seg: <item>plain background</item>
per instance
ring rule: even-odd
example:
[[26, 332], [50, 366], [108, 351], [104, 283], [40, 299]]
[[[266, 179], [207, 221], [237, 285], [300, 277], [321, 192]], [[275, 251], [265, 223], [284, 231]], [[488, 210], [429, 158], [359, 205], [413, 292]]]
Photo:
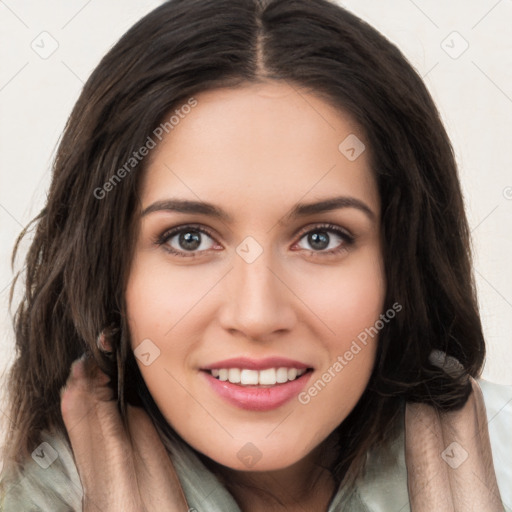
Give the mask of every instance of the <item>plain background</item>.
[[[475, 252], [475, 274], [488, 351], [483, 377], [494, 382], [512, 384], [512, 187], [512, 33], [512, 0], [460, 0], [448, 2], [435, 0], [349, 0], [339, 3], [367, 21], [397, 45], [423, 77], [439, 108], [456, 152]], [[0, 237], [0, 372], [10, 364], [14, 355], [11, 314], [8, 310], [9, 290], [13, 275], [10, 265], [10, 257], [14, 242], [21, 229], [43, 206], [50, 181], [51, 162], [62, 130], [85, 81], [101, 58], [129, 27], [162, 2], [134, 0], [47, 0], [43, 2], [12, 0], [0, 0]], [[14, 268], [22, 268], [26, 244]]]

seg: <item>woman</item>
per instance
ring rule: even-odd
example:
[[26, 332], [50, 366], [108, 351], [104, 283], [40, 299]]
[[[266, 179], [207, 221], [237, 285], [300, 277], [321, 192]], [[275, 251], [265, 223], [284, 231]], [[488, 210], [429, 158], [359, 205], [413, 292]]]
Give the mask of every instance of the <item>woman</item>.
[[103, 59], [86, 84], [70, 118], [57, 155], [47, 204], [36, 220], [36, 232], [27, 259], [27, 287], [16, 317], [17, 357], [9, 379], [13, 426], [6, 444], [3, 489], [4, 510], [197, 510], [201, 511], [344, 510], [503, 510], [506, 468], [493, 463], [492, 455], [505, 446], [499, 437], [490, 442], [486, 416], [497, 412], [507, 390], [479, 381], [485, 349], [472, 276], [468, 227], [451, 145], [424, 84], [399, 51], [372, 28], [338, 6], [327, 1], [173, 0], [156, 9], [133, 27]]

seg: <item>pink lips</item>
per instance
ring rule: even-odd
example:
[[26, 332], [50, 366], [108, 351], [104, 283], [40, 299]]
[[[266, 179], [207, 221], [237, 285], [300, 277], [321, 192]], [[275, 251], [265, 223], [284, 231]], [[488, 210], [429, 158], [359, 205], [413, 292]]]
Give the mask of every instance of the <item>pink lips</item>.
[[312, 371], [307, 371], [301, 376], [292, 381], [267, 387], [255, 386], [244, 386], [220, 380], [212, 376], [208, 370], [226, 368], [242, 368], [254, 370], [262, 370], [275, 367], [282, 367], [304, 369], [310, 368], [301, 362], [283, 358], [273, 357], [260, 360], [253, 360], [245, 358], [235, 358], [217, 362], [202, 368], [201, 373], [213, 390], [230, 404], [242, 409], [254, 411], [266, 411], [278, 408], [295, 397], [303, 390], [311, 376]]

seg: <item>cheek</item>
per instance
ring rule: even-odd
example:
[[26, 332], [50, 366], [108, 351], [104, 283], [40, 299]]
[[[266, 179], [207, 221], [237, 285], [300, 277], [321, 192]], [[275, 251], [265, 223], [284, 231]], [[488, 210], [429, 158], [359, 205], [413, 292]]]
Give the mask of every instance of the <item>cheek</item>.
[[132, 342], [132, 347], [136, 347], [143, 339], [153, 337], [160, 340], [168, 340], [179, 329], [181, 320], [186, 318], [190, 324], [190, 319], [195, 317], [199, 308], [195, 307], [218, 279], [217, 275], [201, 275], [200, 271], [193, 272], [181, 270], [176, 271], [160, 257], [141, 257], [133, 263], [126, 291], [126, 302]]
[[339, 268], [336, 273], [332, 273], [328, 287], [316, 288], [310, 283], [308, 287], [310, 291], [308, 299], [328, 330], [323, 340], [328, 356], [299, 401], [312, 413], [319, 415], [322, 424], [334, 429], [346, 416], [355, 405], [366, 387], [374, 365], [380, 329], [384, 325], [380, 319], [383, 312], [386, 287], [385, 283], [383, 261], [369, 250], [356, 264]]
[[138, 346], [141, 341], [146, 338], [150, 338], [163, 329], [163, 325], [166, 317], [166, 310], [170, 308], [169, 297], [163, 296], [164, 292], [164, 288], [161, 281], [157, 277], [160, 273], [158, 267], [150, 273], [148, 265], [144, 262], [144, 258], [139, 257], [133, 262], [126, 290], [126, 303], [132, 348]]
[[342, 265], [337, 268], [332, 267], [324, 269], [316, 273], [305, 273], [301, 278], [300, 295], [313, 312], [321, 321], [326, 330], [324, 336], [332, 348], [341, 350], [367, 328], [374, 325], [383, 309], [386, 288], [385, 284], [383, 264], [372, 252], [368, 252], [357, 259], [356, 264]]
[[[177, 292], [183, 289], [178, 275], [169, 275], [169, 269], [156, 262], [141, 257], [133, 264], [126, 291], [126, 300], [131, 343], [139, 370], [154, 400], [171, 425], [178, 417], [180, 421], [188, 421], [187, 397], [181, 386], [189, 387], [186, 380], [188, 376], [185, 370], [191, 348], [188, 343], [178, 342], [179, 338], [186, 341], [193, 331], [183, 332], [189, 318], [186, 314], [191, 308], [189, 299], [195, 295], [188, 286], [186, 294]], [[141, 357], [142, 353], [149, 353], [148, 362]]]

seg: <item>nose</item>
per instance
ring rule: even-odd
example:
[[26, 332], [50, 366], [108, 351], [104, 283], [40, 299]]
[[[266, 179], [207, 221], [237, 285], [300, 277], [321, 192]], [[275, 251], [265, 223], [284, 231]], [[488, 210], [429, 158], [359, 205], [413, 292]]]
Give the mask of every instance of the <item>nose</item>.
[[256, 341], [265, 341], [273, 338], [277, 333], [291, 330], [295, 325], [297, 316], [294, 307], [294, 295], [291, 288], [291, 283], [287, 283], [283, 271], [279, 272], [272, 260], [271, 251], [265, 251], [254, 261], [249, 263], [239, 256], [235, 255], [234, 269], [226, 276], [225, 298], [220, 316], [221, 326], [232, 334], [247, 338]]

